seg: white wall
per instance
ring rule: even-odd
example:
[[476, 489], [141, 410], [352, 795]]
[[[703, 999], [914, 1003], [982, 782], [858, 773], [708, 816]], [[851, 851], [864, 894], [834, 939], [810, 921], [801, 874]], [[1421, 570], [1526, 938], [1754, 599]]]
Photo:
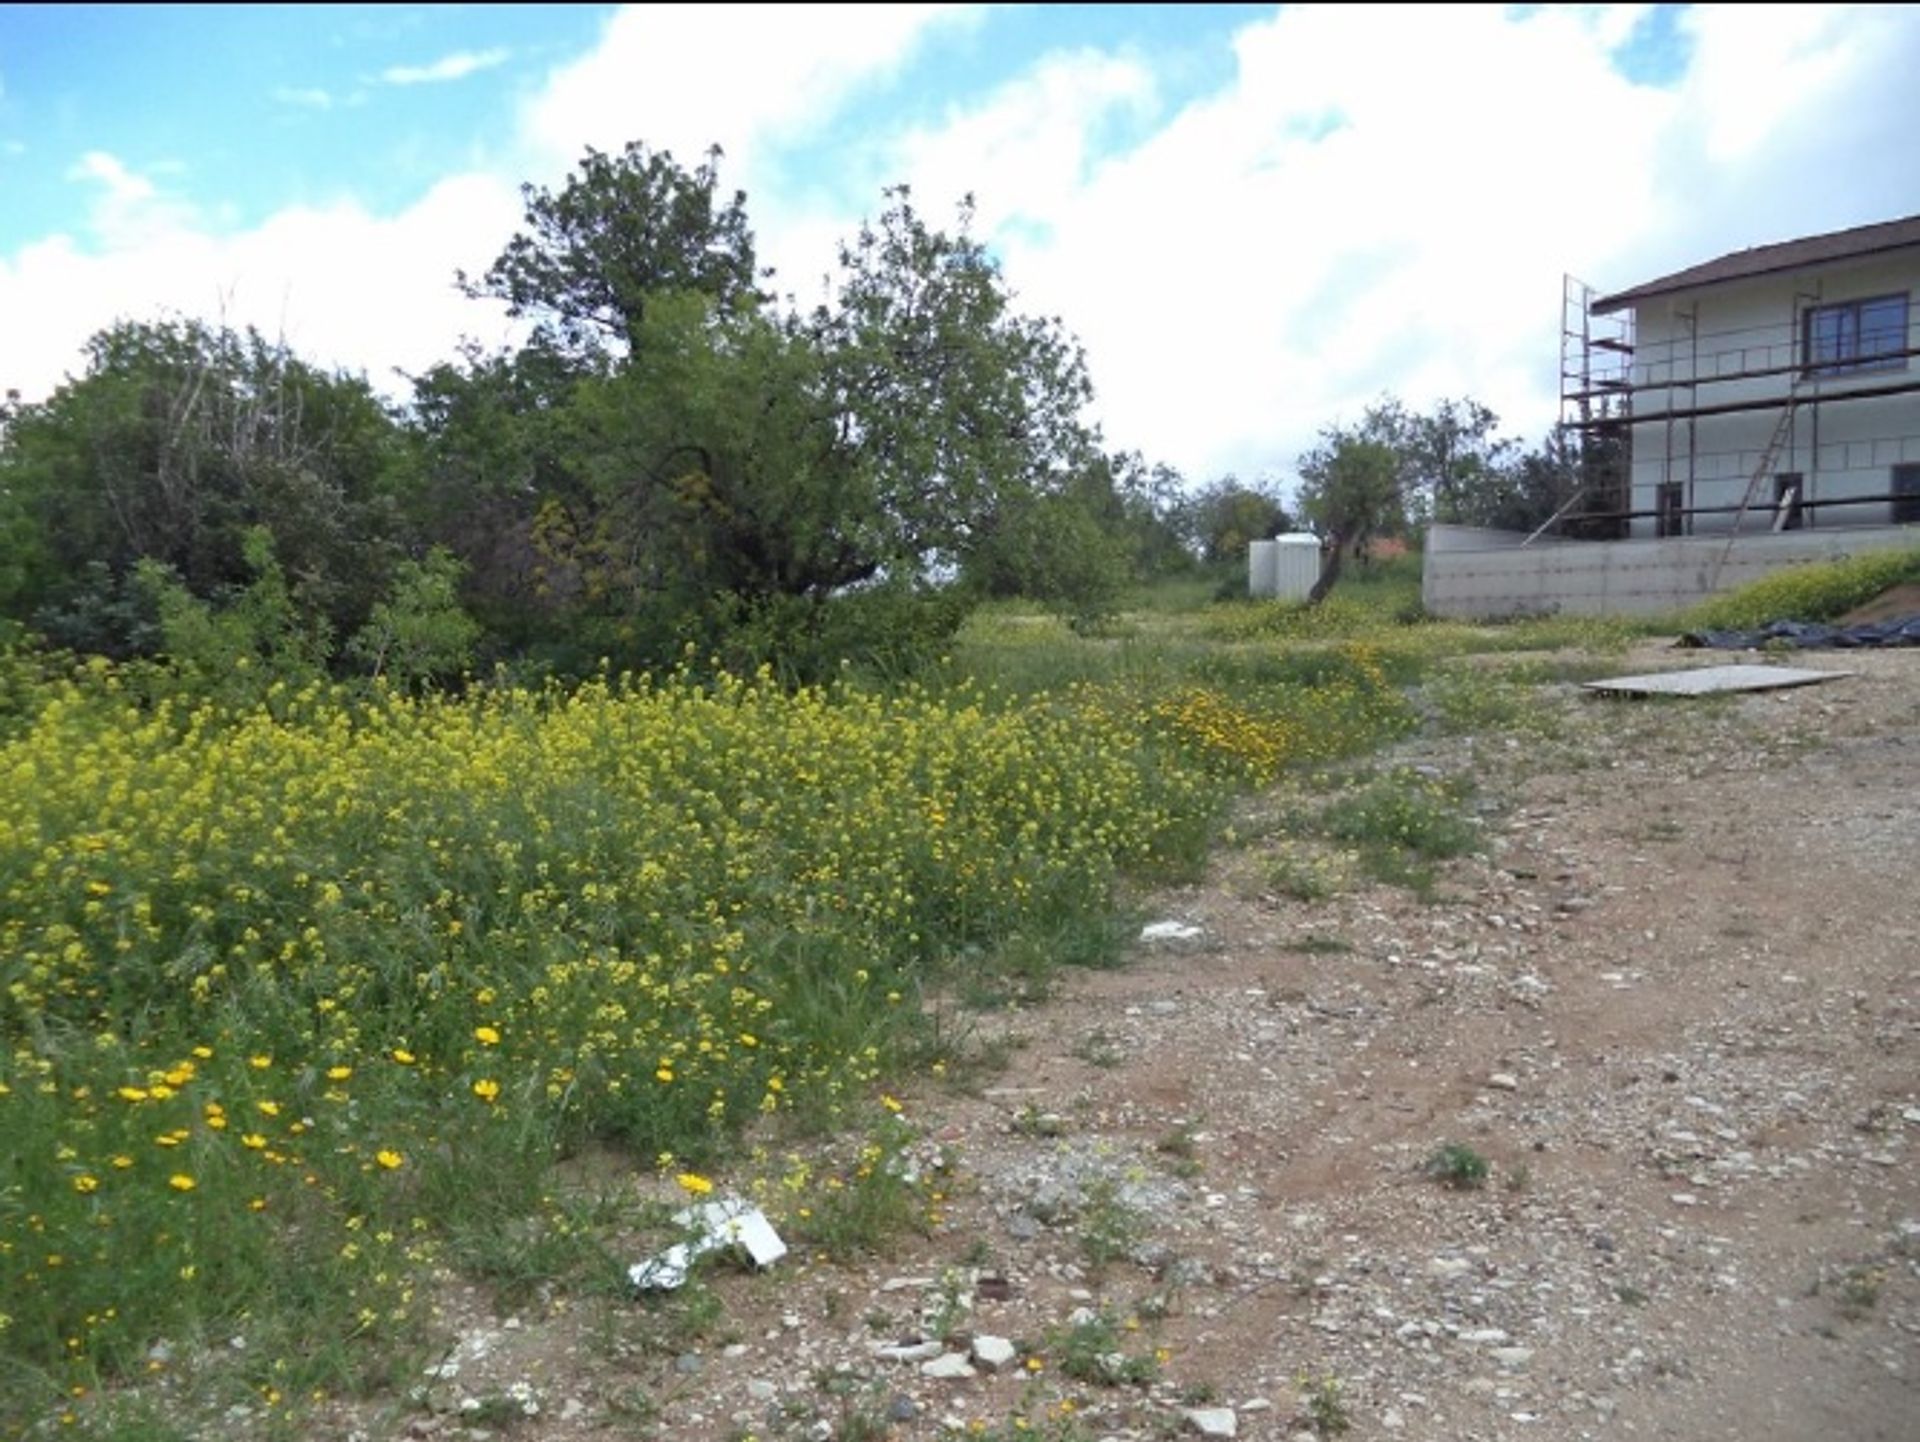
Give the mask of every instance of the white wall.
[[[1636, 308], [1635, 381], [1634, 414], [1644, 417], [1693, 406], [1786, 398], [1802, 360], [1797, 316], [1804, 306], [1904, 293], [1908, 296], [1909, 349], [1920, 342], [1920, 250], [1719, 285], [1650, 300]], [[1892, 465], [1920, 461], [1920, 393], [1819, 404], [1818, 397], [1837, 391], [1901, 385], [1920, 380], [1920, 368], [1903, 359], [1898, 368], [1801, 380], [1791, 434], [1754, 498], [1764, 514], [1748, 514], [1742, 534], [1764, 530], [1772, 520], [1773, 473], [1802, 473], [1804, 499], [1827, 501], [1889, 492]], [[1684, 484], [1689, 506], [1738, 505], [1745, 495], [1781, 413], [1770, 407], [1729, 415], [1635, 423], [1633, 430], [1633, 503], [1636, 510], [1653, 510], [1661, 482]], [[1810, 528], [1885, 524], [1892, 516], [1889, 503], [1850, 507], [1826, 506], [1807, 513]], [[1725, 533], [1735, 518], [1730, 515], [1693, 517], [1692, 534]], [[1715, 381], [1713, 377], [1772, 368], [1789, 368], [1771, 377]], [[1657, 520], [1650, 515], [1633, 521], [1634, 538], [1657, 536]]]
[[1791, 565], [1901, 547], [1920, 547], [1920, 526], [1812, 530], [1742, 536], [1729, 548], [1727, 536], [1661, 540], [1587, 542], [1539, 540], [1522, 547], [1520, 533], [1478, 533], [1467, 528], [1434, 526], [1429, 532], [1423, 567], [1422, 603], [1430, 614], [1452, 619], [1483, 619], [1530, 615], [1643, 615], [1677, 611], [1717, 591], [1730, 589]]

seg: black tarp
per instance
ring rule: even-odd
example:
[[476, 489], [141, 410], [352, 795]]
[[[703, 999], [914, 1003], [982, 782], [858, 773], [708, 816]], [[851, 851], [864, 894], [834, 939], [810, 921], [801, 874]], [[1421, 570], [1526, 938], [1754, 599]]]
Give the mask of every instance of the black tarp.
[[1870, 623], [1844, 626], [1777, 620], [1760, 629], [1748, 631], [1702, 631], [1681, 636], [1679, 646], [1725, 650], [1760, 649], [1771, 645], [1795, 649], [1854, 649], [1920, 646], [1920, 614]]

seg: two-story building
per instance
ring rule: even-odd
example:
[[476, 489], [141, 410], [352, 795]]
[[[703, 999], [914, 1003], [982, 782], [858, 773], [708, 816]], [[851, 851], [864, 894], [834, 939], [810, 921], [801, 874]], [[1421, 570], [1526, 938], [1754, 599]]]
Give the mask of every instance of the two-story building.
[[1603, 296], [1569, 277], [1561, 303], [1561, 420], [1580, 470], [1572, 494], [1548, 522], [1529, 534], [1435, 524], [1426, 536], [1422, 599], [1434, 615], [1476, 617], [1561, 612], [1604, 615], [1670, 613], [1781, 567], [1920, 543], [1920, 215], [1742, 250]]
[[1625, 322], [1611, 332], [1615, 369], [1597, 363], [1589, 374], [1614, 379], [1595, 388], [1630, 425], [1630, 512], [1625, 532], [1633, 537], [1697, 536], [1920, 522], [1920, 312], [1920, 215], [1735, 252], [1591, 301], [1590, 314]]

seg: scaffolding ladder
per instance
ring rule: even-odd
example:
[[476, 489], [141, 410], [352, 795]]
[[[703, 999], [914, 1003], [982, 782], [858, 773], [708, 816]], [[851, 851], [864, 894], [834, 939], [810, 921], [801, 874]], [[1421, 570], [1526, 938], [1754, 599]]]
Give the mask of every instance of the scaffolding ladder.
[[[1775, 472], [1780, 454], [1792, 433], [1796, 410], [1802, 400], [1798, 376], [1792, 381], [1775, 426], [1752, 474], [1733, 521], [1726, 543], [1717, 556], [1708, 584], [1709, 594], [1718, 591], [1721, 572], [1738, 538], [1745, 519], [1764, 483]], [[1788, 506], [1798, 499], [1797, 494], [1785, 498]]]

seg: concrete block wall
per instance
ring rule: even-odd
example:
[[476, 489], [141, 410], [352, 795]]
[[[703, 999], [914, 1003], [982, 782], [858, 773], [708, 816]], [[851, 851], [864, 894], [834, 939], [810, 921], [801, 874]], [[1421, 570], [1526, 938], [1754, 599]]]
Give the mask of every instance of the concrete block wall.
[[1429, 533], [1423, 565], [1423, 603], [1430, 614], [1452, 619], [1487, 619], [1532, 615], [1642, 615], [1681, 610], [1715, 592], [1732, 589], [1779, 569], [1809, 561], [1841, 559], [1875, 550], [1920, 547], [1920, 526], [1791, 532], [1740, 537], [1728, 553], [1725, 537], [1588, 542], [1538, 540], [1522, 548], [1520, 533], [1474, 531], [1470, 528], [1434, 526]]

